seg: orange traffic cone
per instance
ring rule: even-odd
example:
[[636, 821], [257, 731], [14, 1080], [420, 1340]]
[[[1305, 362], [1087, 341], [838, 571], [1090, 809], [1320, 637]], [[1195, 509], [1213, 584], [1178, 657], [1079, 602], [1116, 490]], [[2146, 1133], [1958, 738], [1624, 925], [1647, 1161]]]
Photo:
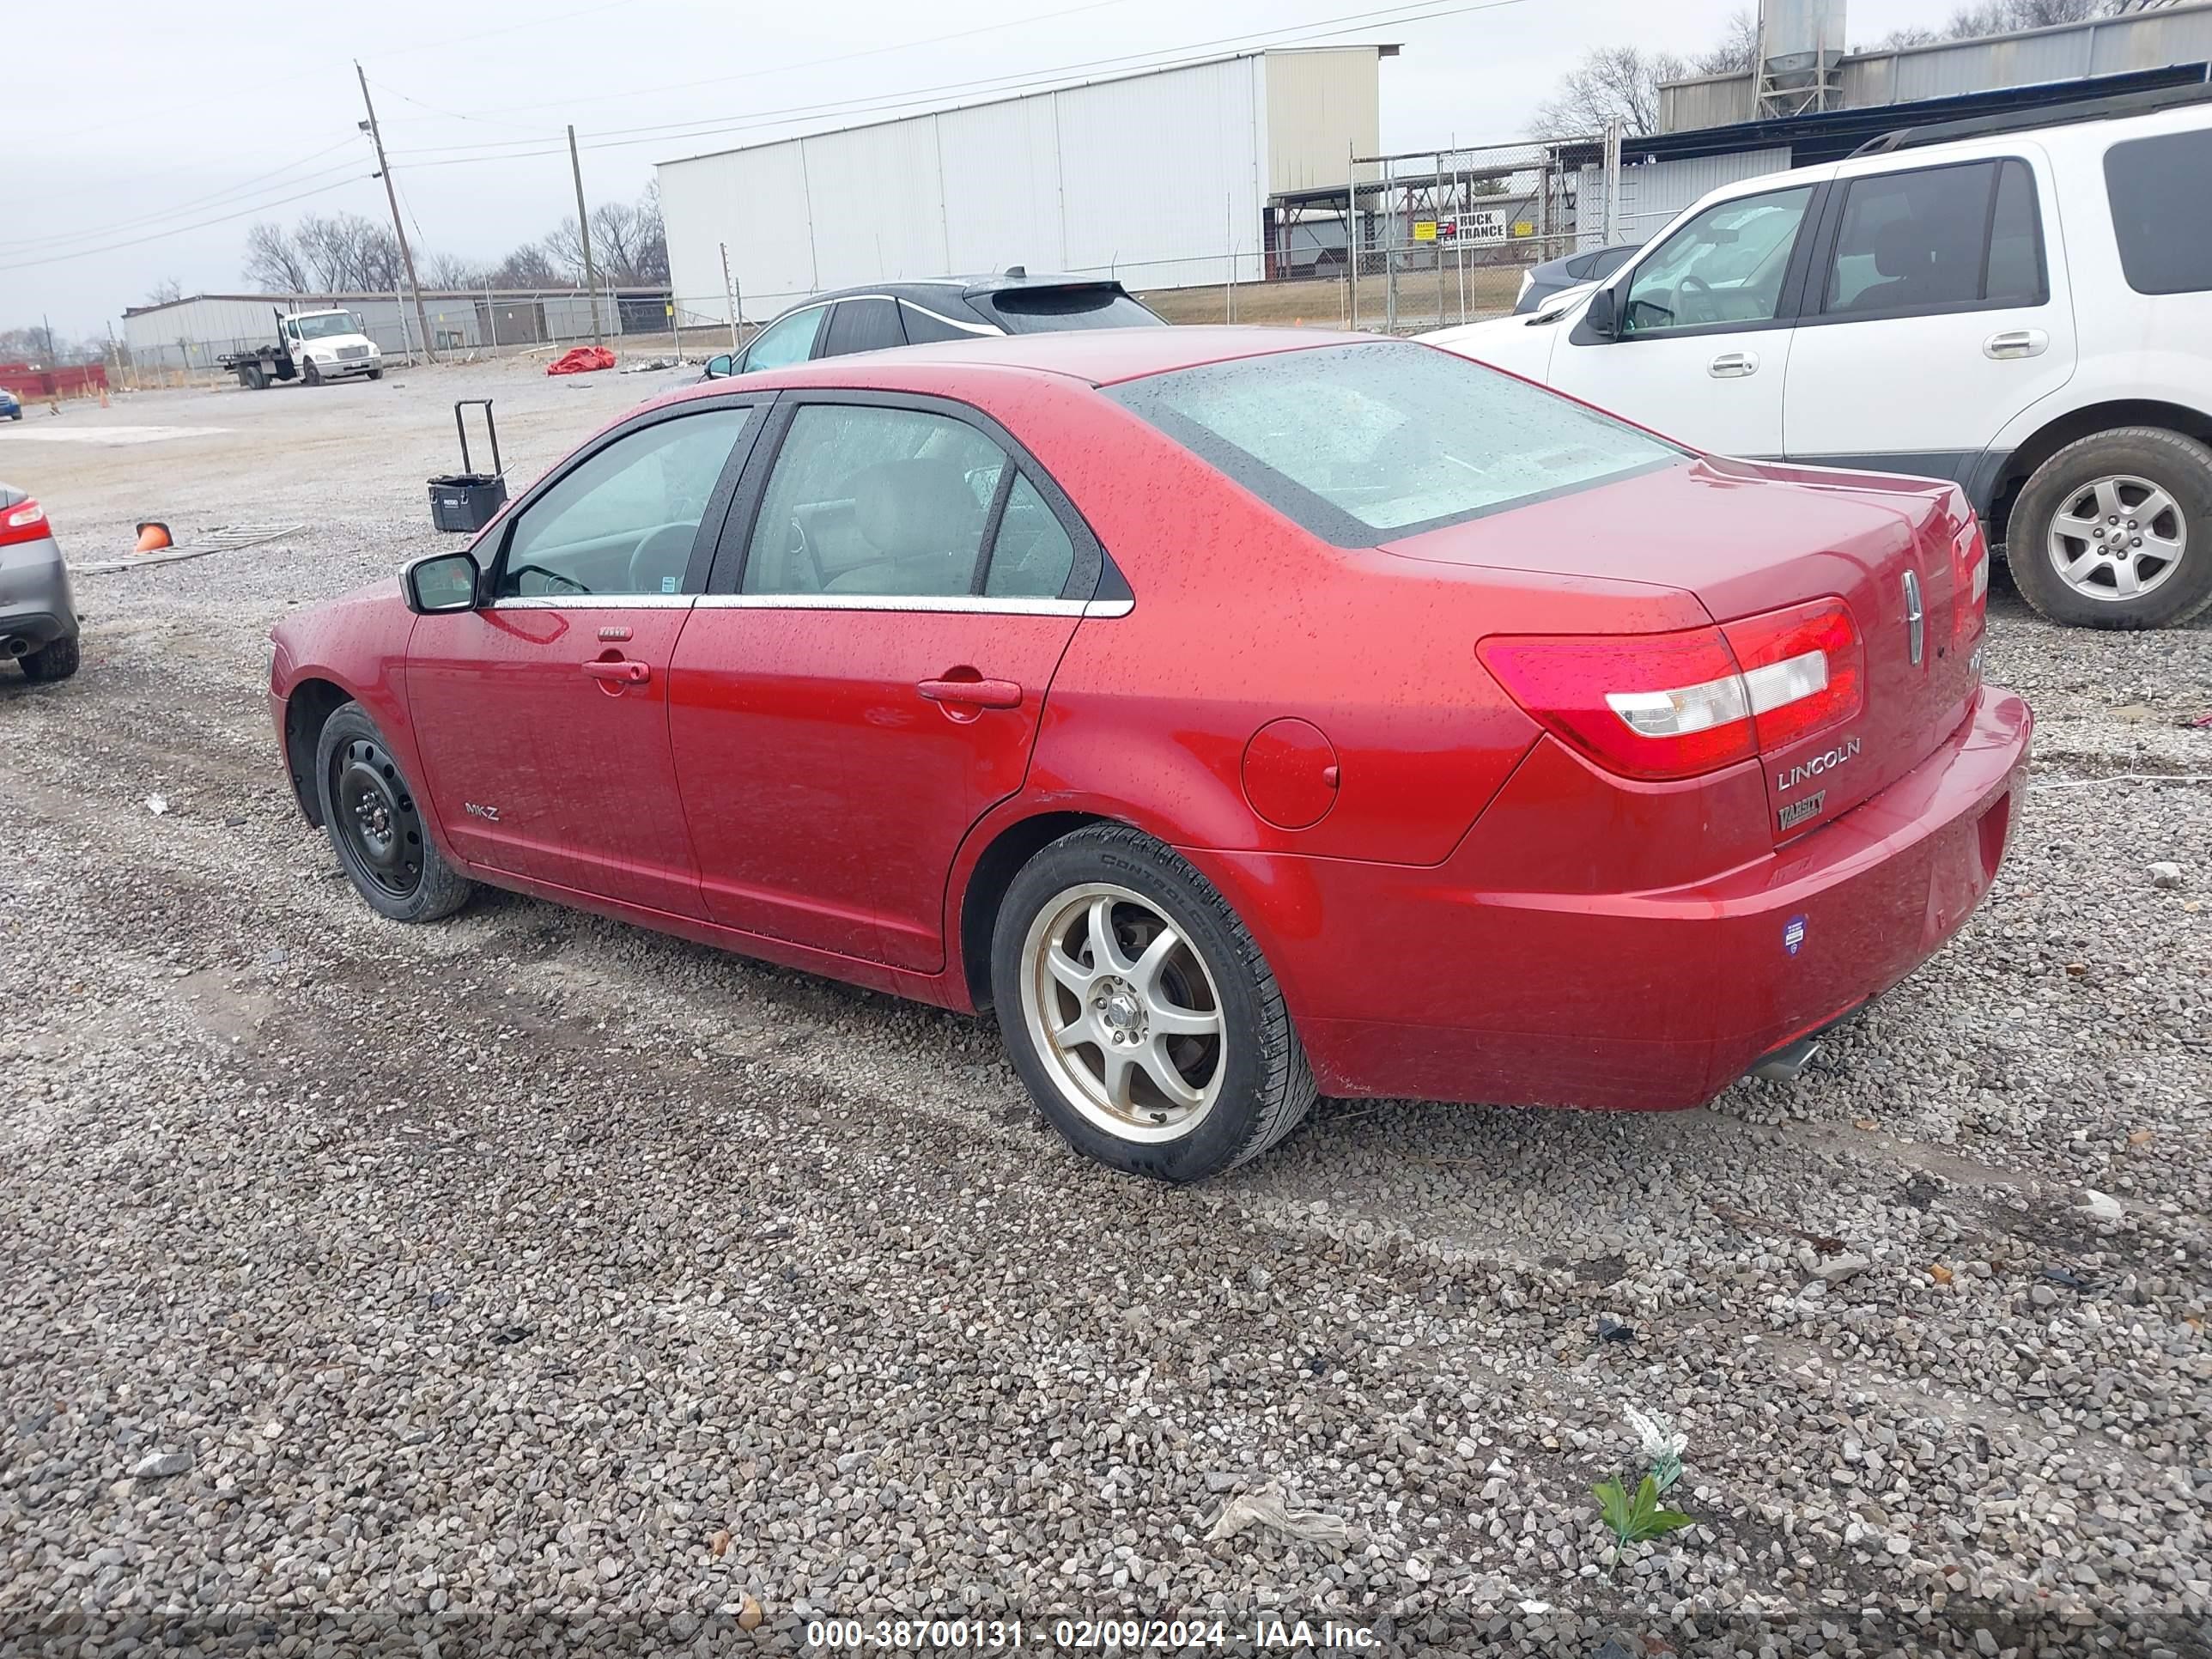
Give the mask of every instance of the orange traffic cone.
[[173, 544], [167, 525], [155, 521], [149, 521], [138, 524], [138, 538], [135, 550], [141, 554], [159, 551], [169, 548]]

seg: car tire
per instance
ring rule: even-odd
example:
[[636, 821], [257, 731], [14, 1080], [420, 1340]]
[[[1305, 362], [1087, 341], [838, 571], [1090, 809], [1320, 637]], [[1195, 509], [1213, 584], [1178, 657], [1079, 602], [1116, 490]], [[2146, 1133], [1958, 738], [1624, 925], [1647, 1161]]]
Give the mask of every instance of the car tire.
[[383, 375], [384, 369], [380, 367], [372, 368], [367, 372], [367, 379], [372, 381], [380, 380]]
[[[1123, 1171], [1175, 1183], [1203, 1180], [1260, 1155], [1284, 1138], [1309, 1112], [1316, 1088], [1278, 983], [1249, 932], [1212, 883], [1169, 848], [1127, 825], [1093, 825], [1057, 840], [1040, 851], [1017, 873], [995, 919], [992, 952], [993, 996], [1009, 1054], [1040, 1109], [1075, 1149]], [[1111, 945], [1098, 948], [1102, 921]]]
[[348, 702], [330, 714], [318, 738], [315, 777], [321, 817], [343, 869], [370, 908], [394, 921], [426, 922], [450, 915], [467, 902], [474, 885], [447, 860], [434, 842], [422, 806], [380, 732], [358, 703]]
[[304, 363], [301, 372], [303, 380], [306, 385], [311, 386], [319, 386], [322, 382], [322, 377], [319, 367], [310, 359]]
[[76, 635], [52, 641], [39, 649], [26, 653], [17, 659], [26, 678], [35, 682], [54, 682], [69, 678], [77, 672], [81, 660], [80, 643]]
[[[2094, 434], [2066, 446], [2036, 469], [2014, 502], [2007, 522], [2006, 556], [2016, 586], [2034, 609], [2054, 622], [2073, 626], [2131, 629], [2178, 626], [2212, 605], [2212, 447], [2164, 428], [2131, 427]], [[2141, 590], [2131, 595], [2124, 591], [2130, 578]]]

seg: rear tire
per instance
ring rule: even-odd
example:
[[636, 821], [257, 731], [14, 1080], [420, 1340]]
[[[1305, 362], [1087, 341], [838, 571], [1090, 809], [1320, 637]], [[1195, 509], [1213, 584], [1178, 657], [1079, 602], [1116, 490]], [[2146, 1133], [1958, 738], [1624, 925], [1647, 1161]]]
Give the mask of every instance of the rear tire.
[[1170, 848], [1126, 825], [1092, 825], [1046, 846], [1017, 874], [995, 920], [992, 957], [993, 995], [1009, 1054], [1039, 1108], [1075, 1149], [1120, 1170], [1176, 1183], [1202, 1180], [1256, 1157], [1280, 1141], [1309, 1112], [1316, 1089], [1277, 981], [1252, 936], [1217, 889]]
[[35, 682], [54, 682], [69, 678], [77, 672], [81, 659], [79, 639], [72, 637], [55, 640], [37, 650], [26, 653], [18, 659], [26, 678]]
[[2131, 427], [2092, 435], [2066, 446], [2037, 469], [2015, 501], [2006, 526], [2006, 556], [2017, 587], [2034, 609], [2053, 621], [2072, 626], [2130, 629], [2178, 626], [2212, 605], [2212, 448], [2163, 428]]
[[322, 818], [344, 872], [370, 907], [389, 919], [408, 922], [430, 921], [449, 915], [466, 902], [474, 885], [444, 858], [429, 830], [422, 804], [396, 763], [382, 734], [358, 703], [348, 702], [330, 714], [318, 738], [315, 776]]

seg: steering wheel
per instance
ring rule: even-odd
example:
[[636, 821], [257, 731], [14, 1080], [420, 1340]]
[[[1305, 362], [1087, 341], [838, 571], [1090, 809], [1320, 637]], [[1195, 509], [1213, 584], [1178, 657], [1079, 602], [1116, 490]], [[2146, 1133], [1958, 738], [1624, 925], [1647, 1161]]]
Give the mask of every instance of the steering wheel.
[[[1691, 325], [1718, 320], [1718, 311], [1710, 287], [1703, 279], [1686, 271], [1677, 283], [1676, 295], [1683, 303], [1682, 322]], [[1703, 315], [1692, 315], [1689, 303], [1693, 298], [1697, 302], [1697, 309]]]
[[673, 523], [661, 526], [643, 537], [631, 556], [628, 568], [629, 588], [632, 593], [658, 593], [670, 591], [661, 585], [667, 564], [673, 562], [680, 586], [697, 532], [696, 525]]
[[510, 568], [507, 573], [507, 577], [515, 583], [519, 597], [520, 579], [526, 574], [534, 572], [547, 579], [549, 582], [559, 584], [562, 589], [577, 593], [589, 593], [592, 589], [562, 573], [532, 563], [526, 563]]

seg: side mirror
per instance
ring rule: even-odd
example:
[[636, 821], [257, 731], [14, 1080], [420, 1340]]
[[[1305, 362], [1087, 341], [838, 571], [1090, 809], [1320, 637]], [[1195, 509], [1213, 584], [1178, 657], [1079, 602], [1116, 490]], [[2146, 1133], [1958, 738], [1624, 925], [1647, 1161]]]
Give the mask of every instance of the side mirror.
[[471, 554], [465, 552], [434, 556], [416, 561], [403, 572], [403, 586], [410, 610], [422, 615], [470, 611], [477, 606], [480, 570]]
[[721, 354], [710, 358], [706, 363], [704, 370], [705, 379], [729, 377], [735, 373], [732, 356], [728, 354]]
[[1584, 314], [1584, 321], [1592, 331], [1603, 337], [1618, 338], [1620, 320], [1617, 299], [1614, 289], [1602, 286], [1592, 294]]

